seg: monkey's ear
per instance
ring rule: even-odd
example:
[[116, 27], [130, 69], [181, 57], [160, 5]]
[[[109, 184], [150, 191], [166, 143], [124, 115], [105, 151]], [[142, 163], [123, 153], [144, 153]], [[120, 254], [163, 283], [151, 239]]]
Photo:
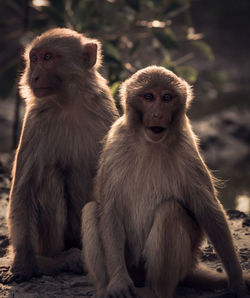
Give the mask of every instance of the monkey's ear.
[[92, 42], [85, 44], [83, 50], [83, 60], [84, 64], [87, 68], [91, 68], [96, 64], [97, 60], [97, 49], [98, 47], [96, 43]]

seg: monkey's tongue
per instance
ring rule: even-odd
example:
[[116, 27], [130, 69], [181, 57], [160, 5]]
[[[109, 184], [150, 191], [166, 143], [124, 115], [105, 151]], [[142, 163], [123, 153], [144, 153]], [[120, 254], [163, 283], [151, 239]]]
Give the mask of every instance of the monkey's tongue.
[[154, 142], [157, 142], [161, 140], [164, 136], [166, 132], [166, 128], [159, 126], [151, 126], [146, 129], [146, 133], [149, 138]]

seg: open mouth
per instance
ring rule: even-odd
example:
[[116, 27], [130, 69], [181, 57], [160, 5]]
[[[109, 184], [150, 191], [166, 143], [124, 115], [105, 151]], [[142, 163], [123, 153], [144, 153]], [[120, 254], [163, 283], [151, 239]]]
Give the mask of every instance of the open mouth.
[[153, 133], [158, 134], [159, 134], [165, 131], [166, 129], [166, 128], [159, 126], [152, 126], [147, 129], [150, 129]]
[[166, 136], [167, 132], [167, 128], [166, 127], [158, 126], [149, 126], [151, 127], [146, 127], [146, 129], [144, 131], [146, 139], [150, 142], [157, 143], [158, 143], [164, 140]]

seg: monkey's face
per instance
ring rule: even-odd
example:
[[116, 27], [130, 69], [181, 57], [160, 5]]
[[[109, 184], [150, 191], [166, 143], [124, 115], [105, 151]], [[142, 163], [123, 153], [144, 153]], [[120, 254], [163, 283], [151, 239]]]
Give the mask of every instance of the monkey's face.
[[147, 140], [157, 143], [164, 140], [170, 128], [171, 124], [174, 119], [179, 104], [178, 95], [174, 91], [170, 89], [165, 89], [155, 88], [146, 90], [141, 94], [139, 94], [137, 99], [142, 113], [142, 121], [144, 134]]
[[59, 53], [55, 50], [50, 48], [33, 48], [30, 52], [29, 56], [30, 70], [29, 80], [29, 84], [33, 92], [36, 97], [44, 97], [56, 93], [60, 88], [61, 84], [61, 80], [56, 71], [60, 62], [61, 57]]
[[182, 79], [177, 76], [172, 72], [162, 67], [154, 66], [150, 66], [138, 71], [122, 84], [120, 92], [123, 102], [128, 123], [138, 131], [142, 131], [148, 142], [158, 143], [164, 141], [170, 134], [175, 132], [181, 122], [192, 99], [191, 87]]

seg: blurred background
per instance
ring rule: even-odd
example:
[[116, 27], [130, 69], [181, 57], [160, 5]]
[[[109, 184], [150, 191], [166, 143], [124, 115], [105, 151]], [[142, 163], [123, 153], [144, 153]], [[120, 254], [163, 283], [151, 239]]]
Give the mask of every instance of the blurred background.
[[37, 35], [52, 27], [68, 27], [100, 40], [103, 45], [104, 62], [101, 72], [109, 81], [111, 89], [121, 113], [117, 93], [120, 83], [138, 69], [153, 64], [161, 65], [171, 70], [188, 81], [194, 88], [195, 99], [189, 114], [195, 131], [199, 136], [202, 153], [208, 165], [213, 171], [216, 177], [225, 181], [219, 196], [225, 208], [230, 209], [236, 208], [245, 212], [250, 211], [250, 59], [250, 0], [86, 0], [0, 0], [0, 191], [8, 185], [9, 169], [19, 137], [24, 111], [24, 104], [18, 93], [18, 80], [23, 69], [22, 53], [25, 46]]

